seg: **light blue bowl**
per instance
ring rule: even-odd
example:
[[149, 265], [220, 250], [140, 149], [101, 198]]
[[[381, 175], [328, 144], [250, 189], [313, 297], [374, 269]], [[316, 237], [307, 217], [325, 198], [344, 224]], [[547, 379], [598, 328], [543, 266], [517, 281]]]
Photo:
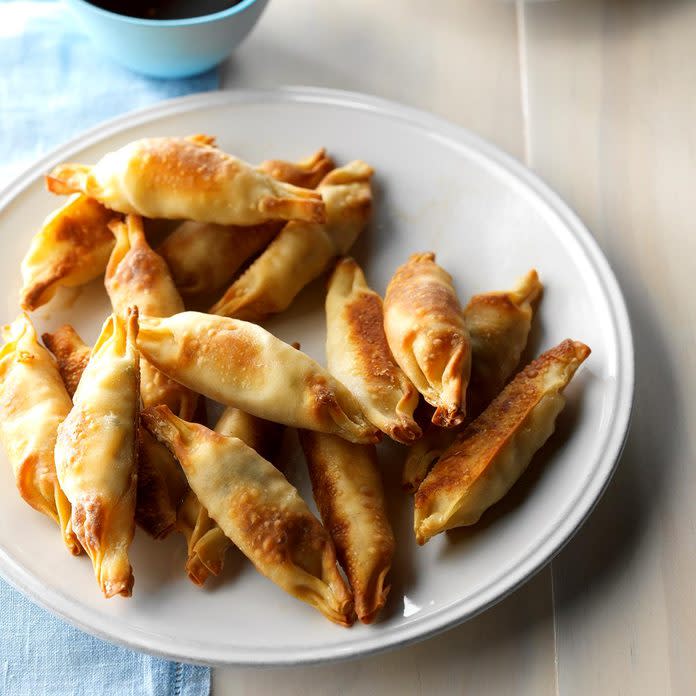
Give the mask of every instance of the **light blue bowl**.
[[269, 0], [244, 0], [224, 11], [202, 16], [176, 20], [153, 20], [130, 17], [101, 9], [83, 0], [66, 0], [67, 4], [99, 50], [133, 71], [154, 77], [167, 78], [187, 77], [210, 69], [227, 57], [245, 38], [258, 20]]

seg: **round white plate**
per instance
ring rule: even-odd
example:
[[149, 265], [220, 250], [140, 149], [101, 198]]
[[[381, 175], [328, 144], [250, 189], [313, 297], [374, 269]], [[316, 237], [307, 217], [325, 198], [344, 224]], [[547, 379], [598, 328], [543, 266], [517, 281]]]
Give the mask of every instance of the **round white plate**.
[[[389, 505], [397, 540], [390, 598], [379, 623], [340, 629], [260, 576], [237, 552], [229, 552], [225, 574], [201, 591], [183, 575], [184, 545], [180, 537], [157, 543], [139, 531], [131, 549], [136, 585], [132, 599], [102, 599], [87, 559], [68, 556], [52, 523], [25, 505], [17, 495], [8, 462], [0, 461], [0, 572], [25, 594], [86, 631], [133, 648], [178, 659], [211, 664], [289, 664], [357, 656], [422, 639], [475, 615], [524, 582], [556, 553], [588, 515], [611, 476], [627, 430], [633, 391], [633, 356], [630, 329], [622, 296], [609, 266], [585, 227], [555, 194], [519, 164], [466, 131], [421, 112], [370, 97], [334, 91], [301, 88], [204, 94], [172, 101], [108, 122], [57, 150], [27, 171], [0, 198], [3, 243], [0, 264], [0, 291], [6, 299], [1, 319], [9, 322], [18, 312], [19, 264], [43, 218], [61, 201], [43, 191], [42, 175], [60, 161], [94, 162], [100, 155], [142, 136], [206, 133], [217, 135], [221, 147], [253, 162], [268, 158], [298, 159], [325, 145], [340, 164], [357, 157], [370, 162], [377, 171], [375, 221], [354, 250], [373, 287], [382, 293], [394, 269], [413, 251], [432, 250], [453, 276], [463, 302], [474, 292], [506, 288], [531, 267], [537, 267], [546, 288], [529, 345], [533, 355], [569, 336], [588, 343], [593, 353], [567, 390], [568, 406], [559, 419], [557, 432], [506, 500], [489, 511], [478, 526], [438, 537], [419, 549], [412, 534], [412, 500], [398, 489], [398, 479], [403, 450], [386, 444], [382, 450]], [[71, 321], [92, 342], [109, 307], [100, 281], [79, 293], [65, 293], [33, 316], [40, 331]], [[306, 289], [288, 312], [267, 325], [284, 340], [299, 340], [308, 353], [323, 362], [323, 280]], [[310, 500], [300, 453], [288, 438], [289, 476]]]

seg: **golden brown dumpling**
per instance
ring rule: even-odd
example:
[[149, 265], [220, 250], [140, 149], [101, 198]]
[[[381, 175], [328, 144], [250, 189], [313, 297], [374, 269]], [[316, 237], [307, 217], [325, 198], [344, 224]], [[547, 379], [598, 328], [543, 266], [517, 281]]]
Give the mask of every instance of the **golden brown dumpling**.
[[61, 486], [72, 505], [72, 526], [83, 547], [91, 558], [99, 585], [107, 598], [117, 595], [131, 596], [133, 576], [128, 557], [128, 549], [133, 538], [136, 495], [136, 459], [139, 404], [139, 367], [135, 338], [138, 330], [137, 311], [131, 311], [126, 319], [114, 314], [104, 324], [73, 398], [73, 408], [59, 427], [55, 450], [56, 469]]
[[216, 524], [208, 515], [189, 486], [181, 467], [169, 450], [152, 436], [145, 428], [141, 427], [139, 431], [140, 441], [136, 511], [135, 515], [137, 524], [154, 538], [161, 539], [176, 531], [182, 534], [187, 544], [187, 559], [185, 567], [189, 579], [197, 585], [203, 585], [210, 575], [219, 575], [223, 568], [225, 552], [229, 546], [229, 541], [215, 536], [215, 530], [220, 531]]
[[260, 418], [287, 425], [337, 434], [352, 441], [368, 443], [378, 440], [377, 431], [369, 422], [351, 393], [310, 357], [275, 337], [257, 325], [242, 321], [195, 312], [186, 312], [167, 318], [141, 317], [138, 344], [142, 354], [161, 371], [182, 384], [223, 404], [237, 407]]
[[268, 461], [274, 461], [279, 449], [284, 430], [284, 426], [249, 414], [237, 408], [229, 407], [224, 409], [214, 427], [215, 432], [226, 436], [237, 437]]
[[412, 493], [416, 491], [434, 464], [442, 454], [454, 441], [466, 423], [456, 428], [447, 429], [436, 426], [431, 423], [425, 427], [423, 436], [409, 447], [407, 451], [402, 474], [402, 485], [405, 491]]
[[[264, 249], [279, 232], [285, 223], [281, 221], [265, 223], [251, 227], [186, 221], [177, 227], [158, 248], [158, 253], [165, 259], [175, 283], [180, 292], [187, 296], [209, 294], [225, 286], [246, 261]], [[296, 163], [273, 160], [262, 163], [259, 168], [278, 180], [305, 188], [314, 188], [333, 167], [333, 162], [322, 149], [309, 158]]]
[[128, 215], [124, 222], [113, 222], [110, 227], [116, 239], [116, 244], [109, 261], [105, 276], [105, 285], [115, 310], [121, 313], [129, 306], [137, 306], [142, 314], [152, 316], [169, 316], [183, 311], [184, 303], [171, 277], [166, 263], [149, 245], [145, 237], [142, 218], [137, 215]]
[[186, 422], [176, 417], [165, 407], [160, 406], [143, 412], [143, 420], [149, 431], [170, 448], [184, 470], [193, 491], [224, 532], [254, 564], [259, 571], [289, 593], [315, 607], [331, 620], [342, 625], [351, 625], [353, 612], [352, 598], [337, 569], [335, 551], [329, 535], [309, 510], [297, 492], [279, 471], [238, 438], [223, 436], [200, 425]]
[[[189, 489], [183, 472], [168, 450], [141, 427], [139, 433], [138, 468], [135, 519], [138, 525], [151, 536], [160, 540], [176, 529], [177, 513], [185, 494]], [[44, 334], [43, 339], [58, 361], [58, 367], [69, 394], [73, 395], [92, 352], [70, 325], [65, 325], [52, 334]]]
[[264, 172], [277, 180], [303, 188], [314, 189], [335, 166], [333, 161], [328, 155], [325, 149], [321, 148], [308, 158], [295, 162], [291, 162], [283, 160], [266, 160], [259, 165], [258, 169]]
[[[229, 540], [216, 536], [220, 531], [215, 522], [210, 519], [191, 490], [181, 468], [167, 448], [141, 426], [138, 430], [138, 467], [135, 518], [137, 525], [155, 539], [163, 539], [176, 530], [185, 537], [188, 549], [186, 568], [189, 577], [196, 585], [202, 585], [211, 573], [217, 575], [222, 571], [225, 552], [229, 545]], [[68, 324], [53, 334], [44, 334], [44, 341], [48, 339], [57, 358], [64, 382], [69, 381], [77, 386], [91, 351], [72, 328]]]
[[4, 345], [0, 351], [0, 436], [13, 469], [17, 487], [23, 499], [34, 508], [51, 518], [59, 525], [65, 544], [73, 554], [80, 554], [81, 548], [70, 525], [71, 506], [58, 481], [54, 458], [54, 448], [58, 427], [70, 411], [72, 404], [63, 384], [57, 368], [49, 353], [40, 345], [35, 331], [28, 317], [22, 313], [11, 325], [4, 327]]
[[[123, 313], [131, 306], [137, 306], [140, 313], [145, 316], [168, 316], [184, 310], [184, 305], [163, 259], [151, 249], [145, 237], [141, 218], [136, 215], [128, 215], [125, 222], [115, 222], [111, 227], [117, 241], [110, 258], [105, 277], [105, 285], [115, 312]], [[193, 418], [197, 398], [194, 393], [162, 374], [145, 359], [141, 359], [141, 394], [144, 406], [166, 404], [176, 413], [185, 418]]]
[[[187, 569], [192, 579], [204, 577], [207, 572], [217, 575], [222, 571], [225, 553], [231, 542], [214, 520], [210, 518], [205, 508], [201, 505], [193, 491], [189, 491], [180, 514], [180, 526], [186, 535], [189, 547], [189, 555]], [[252, 416], [231, 406], [224, 410], [215, 426], [215, 432], [230, 437], [237, 437], [267, 460], [271, 460], [277, 450], [282, 432], [282, 426]]]
[[23, 282], [20, 292], [20, 303], [23, 309], [32, 311], [45, 304], [53, 297], [60, 286], [69, 287], [81, 286], [104, 273], [109, 256], [114, 245], [113, 236], [107, 225], [115, 217], [115, 213], [94, 200], [83, 195], [77, 194], [68, 199], [66, 203], [47, 217], [40, 232], [33, 238], [29, 249], [21, 264], [21, 270]]
[[91, 350], [71, 325], [67, 324], [52, 333], [44, 333], [41, 339], [56, 359], [58, 369], [71, 400], [76, 390], [83, 372], [89, 360]]
[[[500, 391], [517, 367], [527, 342], [533, 315], [533, 304], [541, 293], [543, 287], [535, 270], [531, 270], [520, 280], [512, 291], [491, 292], [474, 296], [464, 310], [464, 318], [470, 337], [472, 356], [471, 376], [467, 393], [467, 405], [468, 421], [478, 416]], [[405, 489], [412, 492], [416, 490], [433, 464], [452, 443], [462, 428], [444, 429], [432, 426], [426, 429], [424, 436], [409, 449], [404, 466], [403, 483]]]
[[148, 218], [185, 219], [228, 225], [253, 225], [272, 220], [303, 220], [321, 222], [325, 217], [324, 204], [317, 193], [277, 181], [261, 171], [213, 146], [213, 139], [203, 135], [186, 138], [164, 137], [138, 140], [105, 155], [93, 166], [69, 163], [57, 166], [46, 179], [49, 190], [59, 194], [80, 192], [121, 213], [141, 215]]
[[166, 448], [141, 427], [138, 432], [139, 441], [137, 486], [135, 516], [137, 525], [155, 539], [164, 539], [177, 528], [177, 512], [189, 490], [185, 477], [178, 464]]
[[345, 254], [365, 227], [370, 217], [372, 197], [370, 182], [374, 170], [364, 162], [354, 161], [344, 167], [334, 170], [325, 177], [318, 188], [326, 205], [326, 224], [299, 222], [288, 223], [266, 249], [228, 289], [219, 301], [210, 309], [211, 313], [253, 321], [257, 321], [286, 309], [301, 290], [326, 270], [335, 257]]
[[347, 258], [338, 263], [329, 281], [326, 303], [327, 338], [327, 362], [329, 371], [351, 390], [372, 423], [395, 440], [407, 444], [419, 438], [422, 432], [413, 415], [419, 400], [418, 391], [395, 362], [388, 345], [384, 331], [382, 301], [378, 294], [368, 287], [363, 272], [354, 260]]
[[510, 382], [500, 394], [443, 455], [416, 492], [414, 526], [417, 542], [423, 544], [434, 535], [447, 529], [476, 523], [486, 509], [501, 499], [523, 473], [535, 453], [553, 432], [556, 418], [565, 403], [562, 391], [591, 350], [579, 342], [566, 340], [531, 363]]
[[195, 585], [202, 586], [211, 575], [216, 576], [220, 575], [224, 567], [225, 556], [232, 543], [220, 529], [216, 522], [208, 515], [207, 511], [201, 504], [196, 495], [189, 487], [188, 492], [177, 510], [177, 521], [176, 528], [184, 536], [187, 546], [187, 552], [186, 571], [189, 578]]
[[[177, 509], [188, 489], [188, 485], [182, 471], [167, 449], [141, 428], [139, 432], [138, 467], [135, 519], [137, 524], [151, 536], [158, 539], [166, 537], [175, 527]], [[91, 350], [70, 325], [65, 325], [52, 334], [43, 334], [44, 342], [57, 359], [59, 371], [70, 396], [73, 396], [91, 354]]]
[[466, 406], [466, 391], [471, 368], [471, 350], [468, 333], [450, 275], [435, 263], [435, 255], [431, 253], [412, 254], [407, 263], [397, 269], [387, 288], [384, 304], [384, 323], [387, 340], [396, 361], [426, 400], [436, 409], [432, 419], [434, 424], [444, 427], [453, 427], [464, 421]]
[[464, 318], [470, 336], [472, 353], [472, 367], [469, 385], [469, 414], [475, 418], [500, 392], [517, 367], [527, 342], [533, 315], [533, 304], [541, 294], [543, 287], [535, 270], [531, 270], [518, 281], [515, 288], [509, 291], [485, 293], [473, 296], [464, 311]]
[[301, 430], [300, 438], [309, 469], [314, 497], [325, 527], [333, 539], [339, 562], [345, 571], [353, 592], [356, 614], [363, 623], [372, 623], [385, 603], [390, 587], [386, 580], [393, 559], [395, 540], [386, 512], [382, 484], [374, 445], [356, 445], [336, 436]]
[[186, 221], [177, 227], [158, 248], [158, 252], [165, 260], [170, 268], [174, 282], [182, 294], [188, 297], [212, 293], [219, 290], [225, 286], [246, 261], [264, 249], [280, 231], [285, 223], [281, 222], [273, 222], [252, 226], [229, 226], [191, 221]]

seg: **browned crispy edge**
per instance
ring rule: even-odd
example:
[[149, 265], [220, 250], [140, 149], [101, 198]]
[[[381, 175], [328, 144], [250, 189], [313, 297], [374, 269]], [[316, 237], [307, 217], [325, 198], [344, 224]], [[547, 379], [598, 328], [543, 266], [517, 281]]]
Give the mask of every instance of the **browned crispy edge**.
[[478, 418], [467, 426], [451, 447], [447, 449], [416, 492], [415, 501], [416, 508], [424, 507], [428, 499], [443, 490], [461, 487], [464, 477], [475, 479], [481, 466], [474, 472], [462, 471], [462, 461], [469, 461], [485, 453], [485, 462], [481, 463], [482, 468], [505, 446], [516, 424], [522, 421], [537, 402], [542, 391], [540, 376], [555, 362], [569, 363], [573, 361], [584, 362], [591, 350], [582, 343], [568, 339], [543, 354], [524, 368]]
[[[325, 527], [334, 543], [337, 559], [345, 571], [354, 593], [355, 611], [361, 622], [367, 624], [372, 623], [385, 603], [391, 586], [386, 583], [386, 576], [391, 567], [395, 544], [392, 531], [383, 509], [383, 519], [374, 521], [388, 530], [392, 542], [381, 549], [381, 558], [374, 560], [374, 567], [380, 569], [378, 573], [373, 573], [365, 582], [358, 570], [356, 555], [361, 550], [352, 548], [350, 532], [351, 521], [337, 503], [337, 487], [341, 483], [330, 475], [331, 467], [320, 444], [321, 437], [337, 437], [307, 431], [299, 431], [300, 440], [305, 456], [312, 486], [313, 495]], [[378, 467], [376, 451], [373, 445], [361, 446], [347, 443], [349, 447], [363, 447], [377, 471]]]
[[43, 342], [56, 359], [59, 372], [69, 395], [72, 399], [76, 390], [83, 372], [89, 360], [91, 350], [71, 325], [65, 324], [52, 333], [43, 333], [42, 338]]

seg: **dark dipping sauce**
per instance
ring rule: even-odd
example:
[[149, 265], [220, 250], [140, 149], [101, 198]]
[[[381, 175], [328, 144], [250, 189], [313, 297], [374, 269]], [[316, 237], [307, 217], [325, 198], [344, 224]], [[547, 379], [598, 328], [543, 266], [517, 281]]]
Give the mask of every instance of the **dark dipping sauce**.
[[147, 0], [139, 2], [135, 0], [90, 0], [90, 3], [102, 9], [118, 14], [136, 18], [162, 20], [184, 19], [212, 14], [226, 10], [238, 4], [242, 0]]

